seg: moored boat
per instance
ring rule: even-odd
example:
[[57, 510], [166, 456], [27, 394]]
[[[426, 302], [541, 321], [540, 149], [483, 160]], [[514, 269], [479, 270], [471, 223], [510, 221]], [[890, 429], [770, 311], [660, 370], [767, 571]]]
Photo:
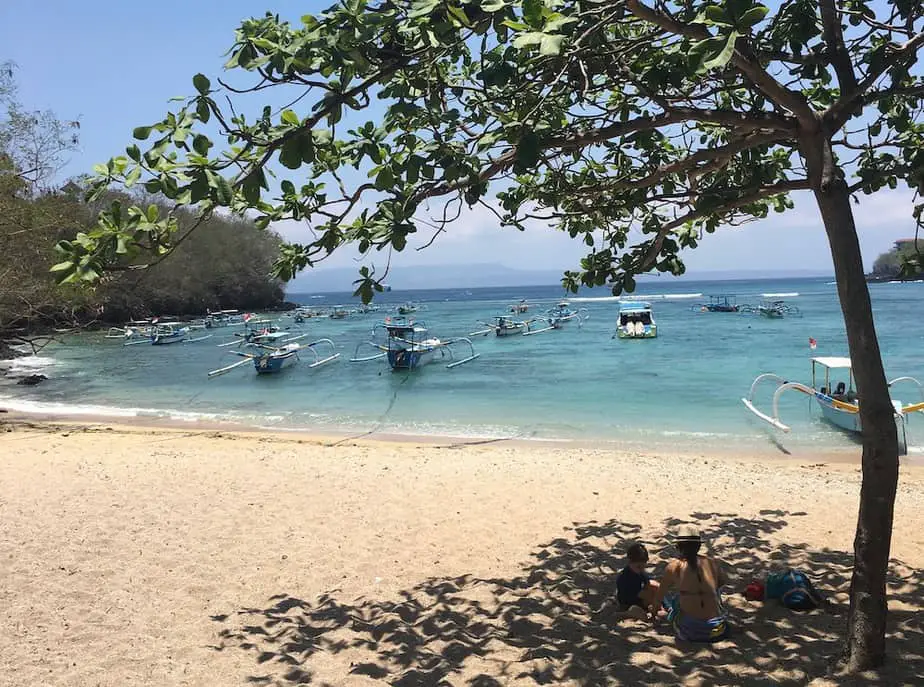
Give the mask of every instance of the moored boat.
[[691, 310], [702, 312], [736, 313], [740, 311], [740, 307], [737, 303], [736, 296], [729, 294], [721, 294], [719, 295], [709, 295], [709, 303], [699, 303], [691, 306]]
[[[309, 353], [313, 356], [313, 362], [307, 366], [313, 368], [322, 366], [339, 358], [340, 354], [335, 351], [335, 345], [331, 339], [320, 339], [304, 345], [297, 343], [298, 340], [309, 336], [306, 334], [282, 341], [278, 346], [263, 344], [254, 345], [261, 351], [256, 353], [232, 351], [236, 355], [246, 359], [207, 373], [209, 378], [220, 376], [251, 361], [257, 374], [262, 375], [277, 373], [295, 364], [300, 358], [300, 354]], [[328, 355], [321, 355], [317, 349], [318, 347], [329, 348]]]
[[[450, 359], [447, 368], [453, 368], [478, 358], [479, 354], [475, 353], [472, 342], [466, 337], [443, 340], [430, 335], [428, 327], [423, 323], [399, 316], [388, 318], [373, 329], [373, 338], [379, 329], [385, 331], [385, 340], [383, 344], [374, 340], [359, 344], [351, 362], [363, 362], [385, 358], [394, 371], [409, 371], [425, 366], [437, 358]], [[456, 360], [452, 348], [460, 344], [468, 347], [468, 355], [461, 359]], [[368, 345], [378, 352], [368, 356], [359, 356], [359, 349]]]
[[[772, 372], [759, 375], [752, 384], [747, 397], [742, 399], [744, 406], [759, 418], [772, 426], [785, 432], [790, 432], [790, 427], [782, 422], [779, 416], [779, 397], [787, 390], [797, 391], [814, 398], [823, 418], [831, 424], [848, 432], [858, 434], [862, 432], [859, 399], [854, 387], [851, 360], [846, 357], [813, 357], [811, 386], [786, 380]], [[907, 454], [907, 437], [906, 418], [913, 412], [924, 412], [924, 387], [917, 379], [905, 376], [896, 378], [888, 382], [890, 388], [899, 383], [914, 384], [917, 388], [922, 401], [905, 405], [900, 401], [893, 398], [892, 402], [901, 455]], [[754, 401], [755, 393], [759, 385], [766, 380], [778, 385], [772, 399], [772, 414], [764, 413], [757, 408]], [[832, 381], [832, 372], [846, 372], [846, 380]]]
[[658, 329], [649, 303], [641, 302], [626, 302], [621, 305], [618, 317], [616, 335], [619, 339], [645, 339], [656, 338], [658, 334]]

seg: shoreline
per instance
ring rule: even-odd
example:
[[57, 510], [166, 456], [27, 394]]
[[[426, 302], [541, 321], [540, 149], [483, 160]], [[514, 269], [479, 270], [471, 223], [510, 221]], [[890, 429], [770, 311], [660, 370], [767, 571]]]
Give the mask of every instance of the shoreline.
[[[193, 436], [238, 436], [282, 443], [305, 444], [327, 447], [346, 445], [454, 448], [473, 446], [506, 446], [516, 448], [557, 449], [563, 451], [602, 451], [624, 455], [659, 457], [666, 454], [687, 458], [717, 458], [725, 460], [749, 462], [776, 461], [790, 464], [807, 460], [822, 464], [860, 465], [861, 447], [816, 451], [809, 445], [799, 445], [796, 450], [783, 450], [770, 444], [762, 447], [744, 442], [721, 445], [709, 442], [697, 447], [688, 445], [648, 442], [644, 448], [637, 442], [614, 439], [566, 439], [517, 437], [465, 436], [446, 434], [411, 434], [374, 430], [358, 432], [334, 428], [279, 428], [213, 420], [186, 421], [173, 418], [111, 416], [88, 414], [61, 414], [4, 410], [0, 405], [0, 426], [41, 431], [111, 431], [126, 434], [141, 434], [153, 430], [159, 433], [182, 434]], [[912, 456], [903, 456], [902, 466], [924, 467], [924, 462]]]

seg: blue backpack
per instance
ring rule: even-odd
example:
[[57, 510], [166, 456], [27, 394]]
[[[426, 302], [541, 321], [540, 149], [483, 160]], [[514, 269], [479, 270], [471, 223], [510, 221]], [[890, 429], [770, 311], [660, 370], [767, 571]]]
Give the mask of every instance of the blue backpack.
[[814, 610], [823, 604], [823, 600], [814, 587], [806, 574], [798, 570], [790, 569], [784, 572], [770, 573], [767, 578], [766, 585], [766, 599], [778, 599], [785, 607], [795, 610]]

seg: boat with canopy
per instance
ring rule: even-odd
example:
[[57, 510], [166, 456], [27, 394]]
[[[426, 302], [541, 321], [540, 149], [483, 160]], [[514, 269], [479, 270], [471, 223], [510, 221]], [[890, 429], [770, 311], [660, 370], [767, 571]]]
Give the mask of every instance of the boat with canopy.
[[[779, 418], [779, 399], [785, 391], [797, 391], [814, 398], [824, 419], [831, 424], [849, 432], [858, 434], [862, 432], [858, 395], [855, 389], [851, 360], [847, 357], [815, 357], [811, 359], [812, 365], [812, 379], [811, 386], [796, 382], [792, 382], [772, 373], [761, 374], [753, 381], [747, 397], [741, 399], [746, 408], [763, 421], [784, 432], [788, 432], [792, 429]], [[915, 403], [905, 404], [896, 399], [892, 400], [901, 456], [907, 453], [907, 418], [914, 412], [924, 412], [924, 385], [913, 377], [902, 376], [888, 382], [890, 389], [899, 383], [916, 386], [921, 400]], [[756, 407], [754, 400], [757, 389], [764, 381], [778, 385], [772, 397], [772, 413], [764, 413]], [[846, 375], [846, 379], [837, 380], [837, 374]]]

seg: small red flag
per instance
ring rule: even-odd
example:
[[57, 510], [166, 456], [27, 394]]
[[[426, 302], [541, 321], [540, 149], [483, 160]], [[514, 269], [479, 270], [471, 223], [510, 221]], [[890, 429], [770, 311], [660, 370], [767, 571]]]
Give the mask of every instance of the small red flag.
[[816, 339], [810, 337], [809, 340], [809, 345], [811, 350], [815, 350], [817, 347], [817, 343]]

